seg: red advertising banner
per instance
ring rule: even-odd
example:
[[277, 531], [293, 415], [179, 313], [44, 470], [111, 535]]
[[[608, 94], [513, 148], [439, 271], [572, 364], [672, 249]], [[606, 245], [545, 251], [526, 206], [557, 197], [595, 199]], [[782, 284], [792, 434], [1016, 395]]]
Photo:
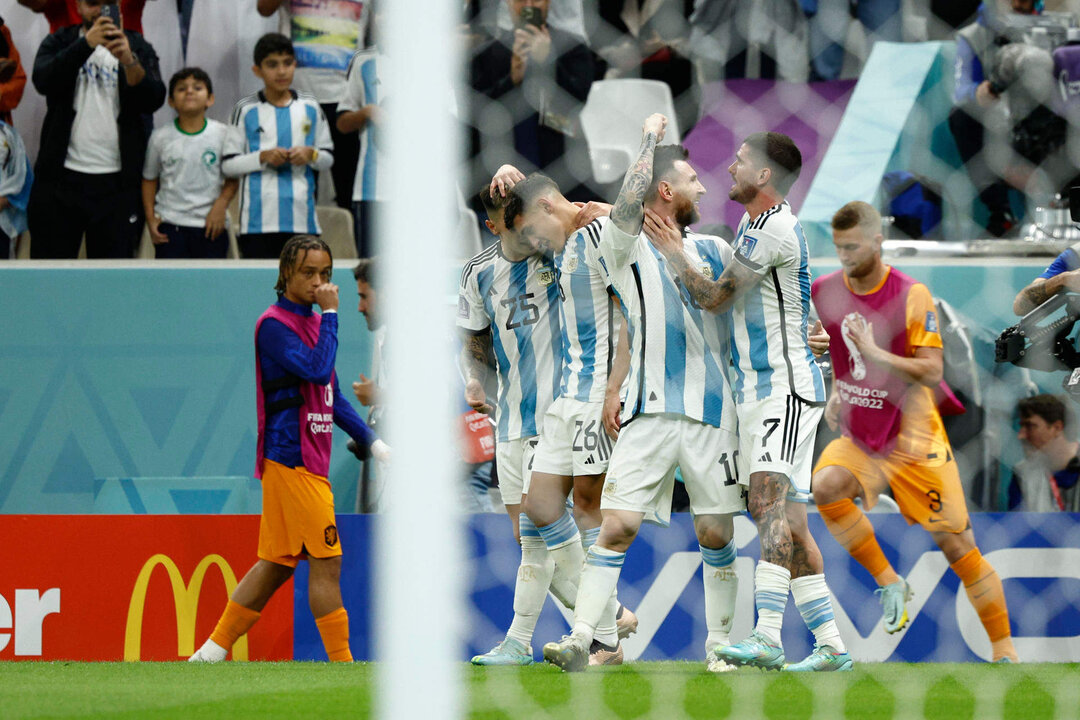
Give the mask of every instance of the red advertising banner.
[[[247, 515], [142, 515], [102, 516], [0, 515], [0, 546], [6, 549], [0, 568], [0, 660], [184, 660], [208, 637], [238, 581], [256, 561], [259, 516]], [[268, 660], [293, 659], [293, 592], [291, 579], [269, 602], [254, 629], [233, 648], [233, 659]]]

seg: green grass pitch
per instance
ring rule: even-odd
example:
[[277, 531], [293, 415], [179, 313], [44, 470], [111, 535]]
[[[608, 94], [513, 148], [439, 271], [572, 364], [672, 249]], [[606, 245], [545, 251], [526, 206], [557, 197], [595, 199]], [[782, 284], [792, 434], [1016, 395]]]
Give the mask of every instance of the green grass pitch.
[[[850, 674], [788, 675], [746, 669], [720, 675], [709, 674], [702, 664], [683, 662], [641, 662], [568, 676], [545, 664], [521, 668], [476, 668], [461, 664], [467, 718], [478, 720], [508, 720], [512, 718], [617, 718], [767, 719], [866, 718], [877, 720], [921, 717], [960, 720], [991, 718], [1080, 718], [1080, 665], [863, 664]], [[0, 716], [6, 720], [49, 717], [114, 718], [273, 718], [277, 717], [364, 718], [372, 714], [376, 667], [372, 664], [334, 665], [318, 663], [225, 663], [213, 666], [182, 663], [7, 663], [0, 663]], [[418, 659], [414, 690], [423, 691], [422, 654]]]

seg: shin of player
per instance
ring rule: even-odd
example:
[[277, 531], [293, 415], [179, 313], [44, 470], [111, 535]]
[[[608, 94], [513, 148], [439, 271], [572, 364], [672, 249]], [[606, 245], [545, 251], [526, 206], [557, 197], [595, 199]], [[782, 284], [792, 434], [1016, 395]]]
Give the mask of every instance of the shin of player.
[[758, 528], [762, 555], [755, 574], [755, 600], [759, 618], [750, 639], [717, 652], [723, 661], [774, 669], [785, 667], [780, 630], [789, 590], [817, 642], [813, 655], [789, 669], [837, 670], [850, 668], [851, 662], [836, 628], [819, 550], [807, 529], [805, 504], [810, 490], [810, 465], [817, 425], [823, 411], [825, 391], [821, 373], [812, 355], [805, 333], [809, 318], [807, 245], [799, 222], [784, 198], [801, 170], [801, 155], [791, 139], [779, 133], [763, 132], [746, 137], [729, 169], [733, 182], [728, 196], [746, 208], [734, 242], [734, 260], [717, 280], [703, 277], [674, 238], [654, 243], [699, 305], [715, 312], [732, 311], [735, 400], [738, 412], [740, 481], [749, 483], [748, 508]]
[[[223, 660], [235, 642], [253, 626], [269, 599], [292, 575], [298, 560], [307, 558], [310, 568], [308, 589], [311, 609], [330, 661], [350, 661], [348, 620], [340, 592], [341, 546], [337, 532], [331, 488], [328, 479], [332, 423], [337, 424], [376, 458], [387, 462], [390, 450], [362, 421], [341, 392], [334, 370], [337, 342], [338, 288], [330, 283], [332, 257], [326, 244], [315, 236], [297, 236], [287, 242], [281, 254], [276, 302], [258, 319], [255, 333], [258, 424], [256, 475], [262, 482], [263, 497], [257, 561], [237, 586], [210, 638], [189, 660], [213, 662]], [[321, 316], [311, 311], [314, 303], [322, 308]]]
[[834, 243], [843, 269], [817, 280], [812, 295], [828, 335], [835, 371], [833, 392], [825, 416], [830, 425], [842, 429], [842, 436], [826, 447], [814, 471], [814, 498], [833, 537], [875, 578], [884, 612], [884, 630], [898, 633], [908, 622], [906, 604], [911, 592], [883, 554], [866, 515], [852, 501], [860, 497], [867, 508], [874, 506], [881, 491], [889, 486], [906, 519], [928, 530], [961, 580], [991, 640], [994, 660], [1016, 661], [1002, 581], [976, 547], [956, 464], [932, 391], [940, 384], [943, 370], [942, 342], [929, 289], [881, 261], [881, 215], [869, 204], [853, 201], [839, 210], [832, 219]]

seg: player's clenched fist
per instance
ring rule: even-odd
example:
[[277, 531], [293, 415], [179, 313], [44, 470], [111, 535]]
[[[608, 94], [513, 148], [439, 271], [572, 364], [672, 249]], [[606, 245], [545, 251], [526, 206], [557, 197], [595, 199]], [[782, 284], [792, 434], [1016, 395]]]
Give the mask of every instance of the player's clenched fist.
[[336, 311], [339, 306], [339, 301], [338, 286], [331, 283], [325, 283], [316, 288], [315, 293], [315, 301], [321, 307], [323, 311], [332, 310]]
[[648, 117], [645, 121], [643, 127], [643, 134], [647, 135], [651, 133], [655, 133], [657, 138], [657, 144], [663, 139], [668, 120], [663, 114], [657, 113]]

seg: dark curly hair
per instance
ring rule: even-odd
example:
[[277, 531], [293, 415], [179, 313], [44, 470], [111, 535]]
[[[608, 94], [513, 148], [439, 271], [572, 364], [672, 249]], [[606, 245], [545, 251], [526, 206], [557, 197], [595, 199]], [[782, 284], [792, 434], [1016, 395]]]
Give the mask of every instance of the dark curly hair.
[[286, 242], [282, 250], [279, 261], [279, 274], [275, 288], [276, 292], [280, 295], [285, 293], [286, 287], [298, 264], [298, 259], [302, 260], [308, 251], [315, 250], [320, 250], [328, 254], [332, 264], [333, 258], [329, 245], [319, 237], [312, 235], [296, 235]]

